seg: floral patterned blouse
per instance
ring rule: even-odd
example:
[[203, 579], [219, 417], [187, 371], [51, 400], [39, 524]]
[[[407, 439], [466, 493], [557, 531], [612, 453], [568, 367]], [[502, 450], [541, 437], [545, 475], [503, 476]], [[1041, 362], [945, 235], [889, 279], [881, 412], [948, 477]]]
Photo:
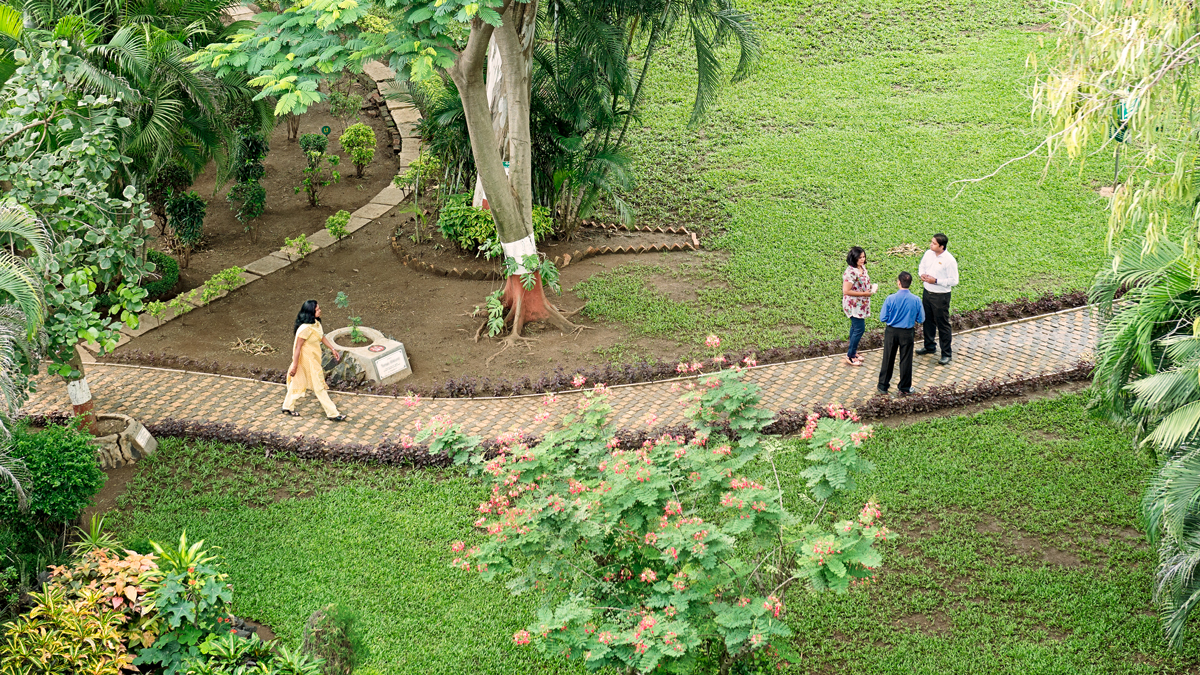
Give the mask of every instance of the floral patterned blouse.
[[[866, 318], [870, 316], [870, 296], [855, 296], [843, 295], [843, 310], [847, 317], [854, 318]], [[850, 283], [850, 290], [858, 292], [869, 292], [871, 287], [869, 276], [865, 269], [861, 270], [857, 267], [847, 267], [843, 275], [843, 280]]]

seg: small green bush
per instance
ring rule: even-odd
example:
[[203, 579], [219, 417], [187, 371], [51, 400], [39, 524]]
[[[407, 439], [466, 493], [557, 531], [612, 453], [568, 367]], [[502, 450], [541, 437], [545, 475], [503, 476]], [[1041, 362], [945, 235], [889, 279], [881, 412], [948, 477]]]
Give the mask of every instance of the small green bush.
[[326, 230], [335, 241], [343, 238], [348, 235], [347, 227], [351, 217], [351, 213], [345, 210], [339, 210], [338, 212], [328, 217], [325, 226]]
[[10, 455], [23, 461], [28, 471], [24, 485], [30, 502], [27, 513], [20, 512], [15, 494], [9, 490], [0, 491], [0, 520], [18, 536], [30, 550], [36, 546], [39, 534], [51, 529], [60, 529], [63, 523], [75, 521], [104, 484], [105, 476], [98, 463], [95, 446], [90, 443], [91, 435], [67, 427], [51, 426], [35, 433], [23, 425], [14, 430]]
[[360, 633], [356, 628], [357, 618], [354, 613], [343, 606], [331, 604], [311, 614], [304, 628], [301, 651], [322, 661], [322, 675], [347, 675], [355, 670], [355, 665], [361, 660], [364, 645]]
[[166, 207], [175, 236], [184, 251], [184, 257], [183, 268], [188, 267], [191, 250], [201, 241], [203, 234], [203, 225], [206, 214], [207, 202], [194, 191], [175, 195], [167, 200]]
[[425, 150], [421, 150], [417, 158], [411, 162], [405, 172], [394, 177], [393, 181], [396, 186], [401, 188], [410, 187], [415, 189], [419, 194], [423, 194], [429, 185], [440, 178], [443, 174], [443, 167], [438, 157]]
[[299, 142], [302, 151], [306, 154], [314, 152], [323, 153], [328, 149], [328, 138], [321, 134], [309, 133], [301, 135]]
[[177, 261], [171, 256], [156, 250], [147, 250], [147, 258], [155, 265], [155, 270], [162, 278], [142, 285], [147, 293], [146, 300], [153, 300], [169, 293], [179, 280], [179, 266]]
[[339, 142], [343, 149], [350, 154], [352, 163], [356, 166], [356, 177], [361, 178], [365, 168], [373, 159], [375, 153], [376, 137], [374, 132], [368, 125], [357, 123], [348, 128], [339, 138]]
[[[453, 242], [465, 251], [476, 252], [483, 246], [497, 237], [495, 223], [490, 211], [472, 206], [465, 195], [455, 195], [448, 198], [441, 208], [437, 225], [444, 237]], [[554, 232], [553, 221], [549, 209], [536, 205], [533, 209], [533, 219], [535, 239], [539, 243]]]

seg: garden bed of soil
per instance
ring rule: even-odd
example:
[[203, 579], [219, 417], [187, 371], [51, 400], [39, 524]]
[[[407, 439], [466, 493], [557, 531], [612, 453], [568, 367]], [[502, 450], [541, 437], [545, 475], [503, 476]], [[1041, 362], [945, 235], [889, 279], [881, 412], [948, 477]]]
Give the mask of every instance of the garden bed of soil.
[[[526, 335], [535, 339], [530, 348], [518, 347], [502, 350], [498, 340], [473, 338], [484, 317], [485, 297], [502, 285], [497, 282], [468, 280], [424, 274], [401, 264], [391, 248], [391, 238], [403, 219], [394, 210], [343, 240], [168, 323], [118, 348], [112, 360], [155, 364], [148, 352], [204, 362], [203, 370], [245, 376], [248, 371], [287, 370], [295, 318], [300, 305], [309, 298], [320, 302], [326, 332], [349, 325], [349, 316], [361, 317], [363, 326], [374, 328], [404, 343], [413, 366], [413, 376], [399, 385], [425, 389], [464, 376], [515, 379], [561, 368], [569, 372], [611, 361], [596, 351], [617, 344], [629, 344], [640, 357], [668, 360], [676, 358], [680, 348], [675, 341], [645, 338], [631, 339], [622, 326], [597, 324], [577, 314], [573, 319], [589, 329], [566, 335], [539, 323], [527, 327]], [[581, 307], [584, 301], [569, 291], [575, 284], [605, 269], [635, 261], [659, 264], [713, 254], [698, 252], [598, 256], [562, 269], [563, 296], [552, 297], [552, 302], [567, 311]], [[257, 338], [274, 348], [269, 354], [253, 354], [233, 349], [233, 342]], [[349, 308], [339, 309], [333, 300], [340, 291], [349, 296]]]
[[[418, 228], [417, 218], [410, 212], [398, 214], [396, 235], [392, 240], [392, 247], [398, 256], [405, 257], [445, 270], [457, 270], [464, 273], [500, 273], [501, 269], [498, 259], [487, 260], [473, 252], [463, 250], [447, 239], [437, 230], [438, 202], [431, 193], [420, 196], [419, 205], [425, 216], [426, 225], [421, 226], [421, 243], [413, 242]], [[630, 230], [589, 225], [578, 227], [571, 239], [549, 239], [539, 244], [539, 250], [553, 260], [594, 248], [637, 248], [678, 244], [691, 249], [694, 239], [683, 231], [672, 232], [666, 231]], [[402, 209], [412, 209], [412, 196], [402, 204]]]
[[[365, 168], [363, 179], [355, 178], [355, 168], [336, 140], [342, 131], [341, 122], [328, 114], [328, 106], [322, 103], [300, 117], [299, 133], [318, 133], [326, 125], [332, 128], [327, 152], [341, 156], [340, 182], [321, 189], [319, 207], [309, 207], [306, 193], [296, 193], [294, 188], [302, 183], [305, 160], [298, 143], [287, 141], [287, 125], [281, 121], [270, 136], [270, 151], [265, 160], [266, 173], [261, 181], [267, 192], [266, 212], [258, 220], [258, 233], [256, 242], [236, 218], [225, 196], [233, 182], [217, 186], [215, 166], [211, 163], [197, 179], [192, 189], [208, 201], [203, 243], [199, 249], [193, 251], [188, 269], [180, 269], [180, 282], [175, 290], [182, 292], [198, 287], [215, 273], [233, 266], [242, 266], [282, 248], [284, 240], [302, 234], [309, 235], [323, 228], [328, 217], [339, 210], [354, 211], [370, 201], [379, 191], [391, 183], [398, 169], [397, 160], [391, 149], [385, 124], [379, 118], [361, 114], [359, 119], [376, 133], [376, 151], [373, 162]], [[163, 237], [157, 237], [153, 244], [160, 249], [168, 245]]]

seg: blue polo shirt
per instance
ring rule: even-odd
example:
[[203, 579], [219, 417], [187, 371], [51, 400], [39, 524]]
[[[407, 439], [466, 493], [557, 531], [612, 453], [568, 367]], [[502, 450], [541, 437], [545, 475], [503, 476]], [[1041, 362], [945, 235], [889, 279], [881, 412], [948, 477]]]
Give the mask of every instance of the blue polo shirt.
[[925, 316], [921, 300], [914, 295], [907, 289], [901, 289], [886, 298], [880, 314], [880, 321], [892, 327], [904, 329], [913, 328], [916, 322], [925, 322]]

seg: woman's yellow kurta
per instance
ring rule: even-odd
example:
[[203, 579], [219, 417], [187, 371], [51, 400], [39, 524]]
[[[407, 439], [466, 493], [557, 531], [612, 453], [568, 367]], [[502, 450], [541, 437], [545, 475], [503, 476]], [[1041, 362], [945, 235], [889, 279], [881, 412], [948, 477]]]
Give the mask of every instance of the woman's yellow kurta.
[[315, 392], [322, 392], [326, 390], [322, 360], [321, 344], [323, 336], [323, 330], [319, 321], [311, 324], [304, 324], [296, 332], [295, 340], [304, 342], [301, 347], [295, 376], [289, 376], [287, 380], [287, 392], [297, 398], [302, 397], [307, 389]]

